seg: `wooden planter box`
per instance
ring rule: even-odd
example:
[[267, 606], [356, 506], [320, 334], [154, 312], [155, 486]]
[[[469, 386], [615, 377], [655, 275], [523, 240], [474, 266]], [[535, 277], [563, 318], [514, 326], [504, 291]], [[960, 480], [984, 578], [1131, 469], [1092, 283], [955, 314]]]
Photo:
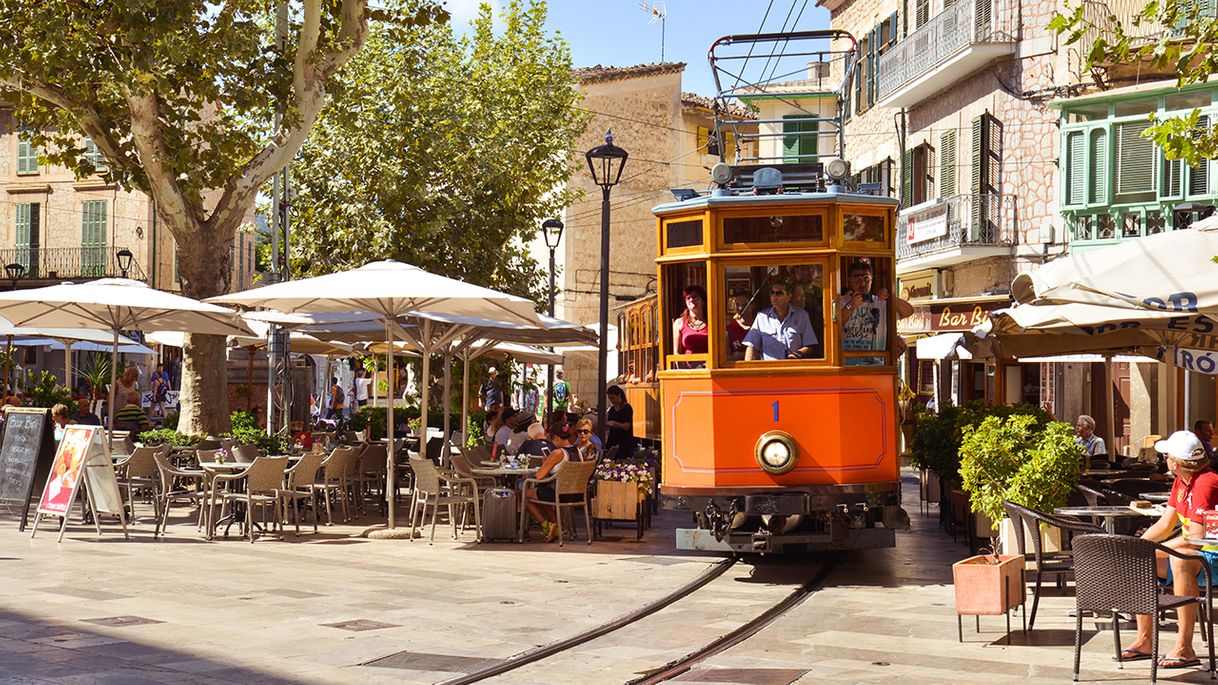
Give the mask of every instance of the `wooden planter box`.
[[952, 565], [957, 615], [1000, 615], [1024, 604], [1025, 596], [1024, 574], [1025, 560], [1024, 555], [1000, 555], [1000, 564], [993, 564], [990, 555], [977, 555], [958, 562]]
[[608, 520], [633, 521], [638, 518], [643, 497], [638, 483], [601, 480], [597, 480], [596, 485], [596, 495], [593, 501], [593, 516], [598, 519]]

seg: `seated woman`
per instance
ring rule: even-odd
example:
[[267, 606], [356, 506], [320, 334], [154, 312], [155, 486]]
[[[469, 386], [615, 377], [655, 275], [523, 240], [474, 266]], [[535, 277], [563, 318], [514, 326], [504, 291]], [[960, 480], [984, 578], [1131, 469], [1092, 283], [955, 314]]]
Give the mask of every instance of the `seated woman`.
[[689, 285], [682, 290], [685, 308], [681, 315], [673, 321], [673, 342], [676, 355], [691, 354], [706, 354], [708, 350], [707, 322], [705, 309], [706, 301], [706, 292], [700, 285]]
[[[576, 448], [572, 445], [570, 428], [559, 422], [549, 428], [549, 439], [555, 449], [550, 452], [534, 478], [541, 479], [547, 478], [559, 472], [565, 462], [579, 460]], [[542, 528], [546, 535], [546, 542], [552, 542], [558, 536], [557, 513], [553, 507], [543, 506], [531, 501], [535, 499], [555, 501], [556, 495], [553, 483], [547, 483], [526, 489], [525, 495], [526, 506], [530, 515]]]
[[594, 421], [585, 417], [576, 423], [576, 442], [575, 447], [578, 461], [594, 461], [598, 459], [601, 451], [596, 439]]

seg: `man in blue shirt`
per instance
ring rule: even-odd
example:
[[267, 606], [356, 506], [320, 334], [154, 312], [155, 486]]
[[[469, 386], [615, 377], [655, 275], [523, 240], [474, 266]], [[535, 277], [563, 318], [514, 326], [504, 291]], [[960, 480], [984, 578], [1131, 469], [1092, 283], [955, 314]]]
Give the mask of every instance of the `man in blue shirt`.
[[758, 313], [743, 342], [745, 348], [745, 360], [767, 360], [800, 359], [808, 356], [819, 342], [806, 310], [791, 305], [791, 289], [787, 283], [775, 280], [771, 285], [769, 291], [771, 307]]

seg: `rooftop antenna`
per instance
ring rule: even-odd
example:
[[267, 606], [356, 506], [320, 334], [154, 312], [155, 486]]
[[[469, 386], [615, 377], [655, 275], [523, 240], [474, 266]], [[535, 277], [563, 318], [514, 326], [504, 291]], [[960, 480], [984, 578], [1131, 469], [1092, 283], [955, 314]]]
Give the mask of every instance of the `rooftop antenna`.
[[664, 1], [660, 0], [653, 4], [649, 4], [640, 0], [639, 5], [641, 9], [652, 16], [647, 25], [650, 26], [658, 21], [661, 25], [661, 58], [660, 63], [664, 62], [665, 37], [666, 17], [666, 10]]

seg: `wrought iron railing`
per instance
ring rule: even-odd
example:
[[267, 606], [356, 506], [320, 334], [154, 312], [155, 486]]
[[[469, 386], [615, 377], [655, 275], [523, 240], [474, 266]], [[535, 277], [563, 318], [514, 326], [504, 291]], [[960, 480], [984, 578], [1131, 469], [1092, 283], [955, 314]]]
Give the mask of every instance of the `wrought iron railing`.
[[[0, 249], [0, 267], [14, 263], [22, 265], [26, 271], [20, 276], [22, 280], [39, 279], [58, 280], [86, 279], [123, 276], [116, 253], [127, 248], [117, 246], [54, 248], [22, 248]], [[133, 258], [126, 274], [129, 279], [146, 280], [145, 272]]]
[[920, 257], [946, 250], [964, 247], [992, 247], [1013, 245], [1015, 241], [1015, 195], [968, 194], [949, 197], [938, 202], [902, 212], [897, 220], [897, 260]]
[[1013, 43], [1016, 39], [1017, 25], [1014, 20], [1016, 13], [1009, 6], [1009, 0], [958, 0], [932, 19], [882, 54], [878, 62], [879, 96], [881, 100], [918, 78], [935, 69], [958, 52], [972, 45], [982, 43]]

